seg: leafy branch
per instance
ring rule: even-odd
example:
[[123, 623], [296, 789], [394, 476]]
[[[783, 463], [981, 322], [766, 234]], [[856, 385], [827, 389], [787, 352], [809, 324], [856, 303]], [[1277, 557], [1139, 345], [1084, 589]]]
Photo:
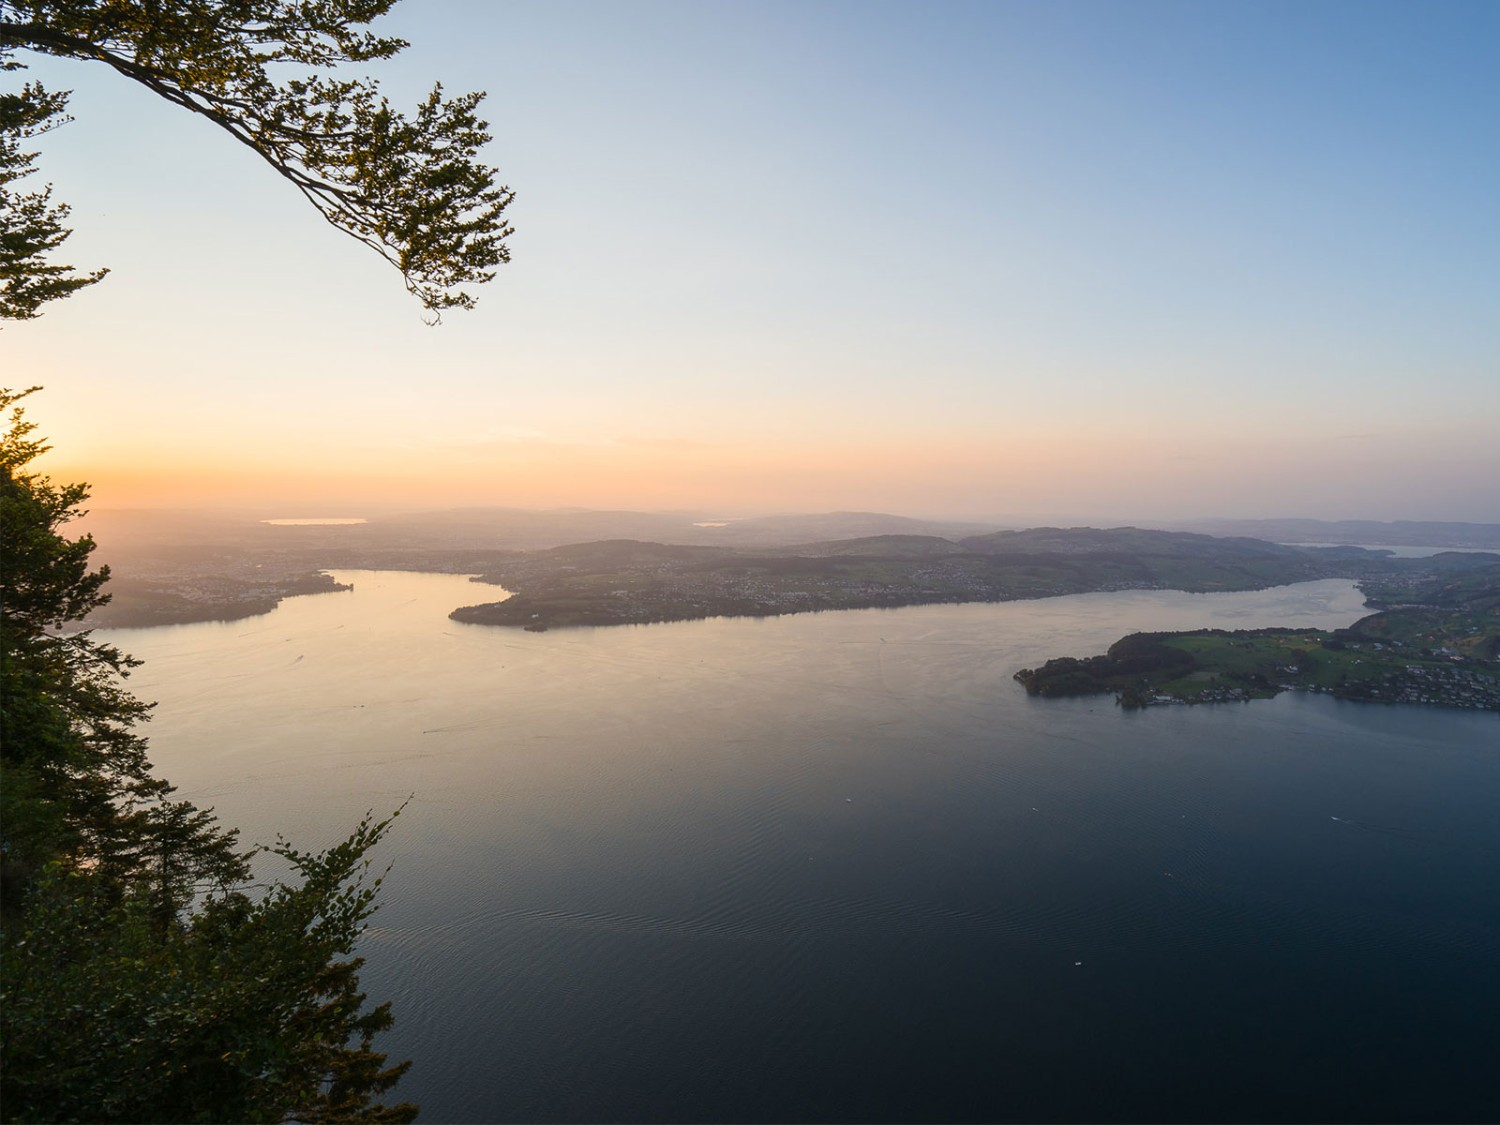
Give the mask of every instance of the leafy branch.
[[[489, 124], [477, 115], [483, 92], [446, 98], [438, 84], [409, 117], [393, 109], [374, 79], [333, 74], [342, 65], [392, 57], [406, 45], [401, 39], [375, 36], [364, 26], [390, 8], [395, 0], [183, 0], [169, 5], [143, 0], [0, 0], [0, 65], [15, 69], [9, 57], [18, 48], [104, 64], [173, 103], [206, 118], [254, 151], [295, 187], [330, 224], [372, 248], [401, 272], [407, 287], [437, 319], [446, 308], [472, 308], [474, 300], [464, 287], [485, 283], [510, 256], [505, 240], [513, 231], [503, 216], [515, 195], [477, 155], [490, 138]], [[20, 121], [61, 112], [63, 98], [28, 83], [10, 114]], [[52, 248], [66, 236], [66, 209], [53, 208]], [[0, 102], [0, 135], [25, 137], [5, 115]], [[46, 206], [51, 187], [30, 197]], [[97, 280], [100, 274], [74, 280], [79, 286]]]

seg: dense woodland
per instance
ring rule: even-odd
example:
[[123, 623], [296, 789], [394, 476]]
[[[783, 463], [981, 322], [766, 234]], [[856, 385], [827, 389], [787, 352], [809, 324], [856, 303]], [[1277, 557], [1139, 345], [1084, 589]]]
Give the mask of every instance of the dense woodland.
[[252, 881], [254, 851], [152, 773], [140, 727], [151, 707], [125, 690], [131, 657], [68, 626], [108, 600], [108, 568], [91, 569], [92, 538], [66, 534], [87, 495], [86, 486], [56, 484], [29, 466], [46, 448], [8, 390], [0, 398], [13, 411], [0, 448], [0, 541], [3, 551], [4, 601], [0, 646], [0, 867], [4, 962], [0, 990], [4, 1067], [0, 1074], [0, 1113], [5, 1121], [411, 1121], [417, 1112], [411, 1103], [379, 1104], [409, 1064], [389, 1065], [372, 1040], [393, 1022], [389, 1005], [366, 1006], [354, 946], [375, 904], [370, 854], [391, 822], [370, 817], [327, 852], [304, 852], [280, 841], [271, 849], [290, 866], [292, 878], [268, 885]]

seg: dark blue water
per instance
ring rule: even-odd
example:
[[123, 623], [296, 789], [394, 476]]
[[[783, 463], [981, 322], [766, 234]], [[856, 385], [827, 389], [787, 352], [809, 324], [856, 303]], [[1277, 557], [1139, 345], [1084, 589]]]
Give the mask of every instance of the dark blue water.
[[1324, 583], [1256, 595], [1121, 594], [1025, 603], [531, 635], [451, 625], [431, 610], [456, 603], [452, 578], [372, 575], [357, 584], [363, 603], [303, 598], [257, 624], [117, 634], [153, 669], [142, 693], [162, 700], [155, 753], [166, 774], [246, 828], [335, 837], [361, 811], [416, 795], [389, 845], [395, 866], [366, 949], [371, 997], [394, 998], [398, 1024], [385, 1046], [417, 1062], [401, 1089], [431, 1121], [572, 1120], [1201, 1120], [1476, 1121], [1500, 1118], [1500, 722], [1492, 715], [1361, 705], [1289, 694], [1269, 703], [1123, 712], [1105, 700], [1031, 701], [1008, 678], [1017, 667], [1055, 654], [1095, 652], [1129, 628], [1347, 622], [1361, 613], [1346, 584]]

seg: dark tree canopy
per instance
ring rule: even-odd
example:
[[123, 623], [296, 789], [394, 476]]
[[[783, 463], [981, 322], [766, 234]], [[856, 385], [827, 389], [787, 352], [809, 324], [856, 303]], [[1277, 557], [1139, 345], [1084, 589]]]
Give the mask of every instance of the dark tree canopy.
[[205, 814], [171, 798], [172, 786], [150, 773], [144, 738], [134, 729], [150, 709], [125, 690], [122, 682], [136, 662], [113, 646], [96, 642], [87, 630], [67, 629], [106, 601], [107, 567], [90, 571], [91, 537], [68, 539], [62, 530], [88, 495], [86, 485], [58, 485], [30, 468], [30, 462], [47, 450], [15, 401], [32, 392], [0, 391], [0, 410], [12, 408], [9, 427], [0, 438], [0, 566], [4, 595], [0, 616], [0, 764], [5, 769], [0, 794], [0, 879], [6, 909], [12, 908], [47, 864], [94, 872], [113, 881], [148, 875], [158, 902], [172, 903], [197, 890], [234, 881], [245, 874], [243, 859], [233, 850], [233, 833], [220, 832]]
[[172, 796], [172, 786], [153, 775], [137, 725], [150, 711], [121, 684], [135, 661], [77, 627], [86, 614], [106, 601], [107, 568], [90, 569], [93, 540], [64, 533], [88, 493], [85, 485], [57, 485], [30, 465], [46, 449], [15, 402], [31, 392], [0, 391], [0, 411], [11, 408], [10, 426], [0, 437], [0, 933], [0, 1121], [402, 1122], [414, 1119], [416, 1106], [376, 1100], [395, 1085], [408, 1064], [387, 1065], [372, 1038], [393, 1023], [388, 1003], [365, 1010], [354, 946], [375, 903], [367, 856], [390, 824], [367, 817], [346, 841], [319, 854], [274, 846], [295, 876], [266, 888], [248, 884], [250, 857], [210, 814]]
[[[509, 257], [504, 212], [514, 195], [476, 155], [489, 138], [488, 123], [476, 116], [483, 92], [447, 99], [438, 85], [409, 117], [393, 109], [373, 79], [343, 76], [339, 67], [392, 57], [407, 44], [367, 30], [396, 0], [0, 0], [0, 68], [17, 70], [16, 52], [26, 50], [101, 63], [182, 107], [207, 118], [256, 152], [310, 201], [328, 222], [374, 249], [402, 273], [408, 289], [434, 314], [475, 303], [464, 287], [485, 283]], [[11, 185], [33, 169], [33, 154], [22, 150], [29, 139], [61, 122], [67, 95], [30, 83], [0, 97], [0, 207], [4, 213], [0, 316], [33, 317], [44, 301], [63, 296], [102, 277], [47, 263], [46, 256], [68, 236], [66, 206], [50, 203], [51, 186], [25, 195]]]

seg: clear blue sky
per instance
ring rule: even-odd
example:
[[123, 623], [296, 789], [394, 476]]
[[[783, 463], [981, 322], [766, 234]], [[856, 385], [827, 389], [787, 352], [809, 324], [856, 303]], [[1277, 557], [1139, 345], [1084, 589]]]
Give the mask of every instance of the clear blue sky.
[[1215, 515], [1500, 519], [1500, 3], [517, 4], [407, 0], [383, 23], [414, 45], [380, 72], [395, 101], [412, 104], [436, 77], [450, 90], [488, 89], [494, 162], [515, 191], [513, 261], [480, 295], [480, 309], [430, 330], [388, 266], [324, 225], [272, 172], [213, 128], [97, 67], [38, 60], [32, 75], [73, 90], [76, 122], [45, 140], [43, 171], [75, 209], [69, 261], [114, 268], [107, 282], [0, 336], [8, 382], [49, 384], [32, 413], [56, 439], [55, 467], [94, 479], [98, 505], [271, 503], [338, 512], [464, 503], [712, 508], [726, 514], [835, 507], [968, 516], [1072, 514], [1093, 520]]

